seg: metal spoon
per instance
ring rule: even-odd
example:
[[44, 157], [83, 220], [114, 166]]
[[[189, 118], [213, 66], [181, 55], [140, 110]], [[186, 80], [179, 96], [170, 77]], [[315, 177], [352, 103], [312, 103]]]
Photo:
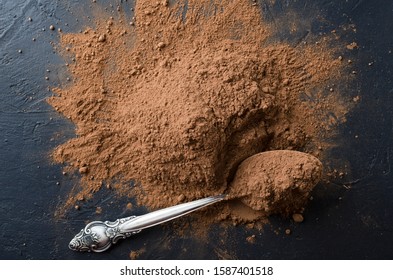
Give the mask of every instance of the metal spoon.
[[94, 221], [88, 224], [73, 238], [69, 244], [69, 249], [77, 251], [85, 251], [102, 252], [108, 249], [120, 239], [124, 239], [134, 234], [138, 233], [143, 229], [151, 227], [177, 218], [224, 199], [227, 195], [217, 195], [185, 203], [155, 211], [141, 216], [132, 216], [118, 219], [114, 222], [106, 221]]

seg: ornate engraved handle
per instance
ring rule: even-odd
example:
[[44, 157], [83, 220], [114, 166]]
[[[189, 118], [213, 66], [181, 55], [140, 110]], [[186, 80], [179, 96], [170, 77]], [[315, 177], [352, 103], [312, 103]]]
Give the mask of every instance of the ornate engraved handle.
[[105, 222], [99, 221], [95, 221], [90, 223], [83, 229], [73, 238], [69, 244], [69, 248], [76, 251], [85, 251], [102, 252], [108, 249], [112, 244], [116, 244], [118, 240], [126, 238], [141, 231], [139, 230], [132, 232], [122, 232], [120, 229], [120, 225], [137, 217], [135, 216], [131, 216], [126, 218], [118, 219], [114, 222], [106, 221]]
[[106, 221], [94, 221], [90, 223], [76, 235], [69, 244], [69, 248], [76, 251], [85, 251], [102, 252], [108, 249], [120, 239], [124, 239], [134, 234], [138, 233], [143, 229], [157, 225], [179, 217], [224, 199], [226, 195], [217, 195], [170, 207], [159, 210], [140, 216], [134, 216], [118, 219], [114, 222]]

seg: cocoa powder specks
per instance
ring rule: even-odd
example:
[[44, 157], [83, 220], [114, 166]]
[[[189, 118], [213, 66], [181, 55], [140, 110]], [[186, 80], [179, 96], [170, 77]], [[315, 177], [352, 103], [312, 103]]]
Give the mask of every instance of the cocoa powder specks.
[[[53, 89], [55, 95], [48, 100], [54, 108], [75, 123], [77, 136], [56, 148], [52, 155], [56, 162], [63, 163], [68, 172], [73, 170], [81, 175], [81, 188], [70, 193], [65, 207], [73, 205], [78, 199], [89, 199], [95, 191], [108, 184], [120, 194], [136, 197], [138, 203], [152, 209], [170, 206], [182, 202], [226, 192], [239, 164], [248, 157], [265, 150], [290, 149], [314, 152], [323, 138], [333, 131], [336, 125], [344, 120], [347, 109], [338, 91], [326, 91], [327, 84], [339, 81], [341, 64], [333, 55], [328, 42], [322, 37], [318, 45], [293, 47], [285, 43], [271, 43], [272, 32], [268, 24], [261, 20], [259, 8], [246, 1], [210, 1], [188, 1], [188, 9], [184, 20], [178, 12], [183, 9], [182, 3], [168, 7], [167, 2], [137, 1], [135, 10], [136, 18], [131, 26], [120, 15], [120, 20], [105, 16], [96, 17], [96, 26], [87, 28], [81, 33], [61, 33], [61, 55], [69, 62], [69, 70], [73, 77], [73, 84], [67, 87]], [[232, 214], [222, 216], [231, 219], [236, 210]]]

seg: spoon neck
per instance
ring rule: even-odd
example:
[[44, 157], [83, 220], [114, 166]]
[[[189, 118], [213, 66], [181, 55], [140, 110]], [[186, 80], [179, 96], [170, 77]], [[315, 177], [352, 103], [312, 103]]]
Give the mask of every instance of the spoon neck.
[[217, 195], [185, 203], [155, 211], [144, 215], [139, 216], [124, 223], [120, 227], [121, 232], [132, 232], [139, 231], [143, 229], [155, 226], [177, 218], [205, 207], [225, 199], [226, 195]]

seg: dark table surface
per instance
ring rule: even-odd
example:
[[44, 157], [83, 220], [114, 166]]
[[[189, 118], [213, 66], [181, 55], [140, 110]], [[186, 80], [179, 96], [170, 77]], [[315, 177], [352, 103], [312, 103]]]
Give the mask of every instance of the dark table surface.
[[[285, 218], [273, 217], [263, 231], [249, 230], [240, 226], [227, 229], [224, 243], [218, 225], [205, 240], [174, 236], [171, 224], [150, 229], [122, 242], [109, 251], [101, 254], [77, 253], [68, 249], [68, 242], [83, 226], [86, 220], [100, 219], [104, 220], [134, 214], [124, 209], [125, 201], [104, 190], [97, 193], [93, 199], [85, 203], [80, 211], [71, 211], [64, 219], [55, 219], [54, 214], [59, 204], [63, 203], [67, 192], [77, 180], [63, 176], [61, 166], [52, 163], [49, 157], [51, 149], [74, 136], [74, 126], [50, 107], [44, 100], [52, 94], [48, 88], [64, 84], [66, 71], [61, 57], [54, 52], [52, 43], [58, 42], [58, 33], [48, 30], [51, 23], [65, 32], [74, 32], [92, 24], [89, 5], [91, 1], [61, 0], [2, 0], [0, 4], [0, 259], [128, 259], [130, 251], [142, 249], [141, 259], [211, 259], [226, 258], [249, 259], [393, 259], [393, 173], [390, 158], [393, 162], [393, 86], [392, 82], [393, 50], [393, 0], [366, 1], [362, 0], [297, 0], [258, 1], [262, 16], [279, 24], [277, 39], [295, 42], [304, 38], [304, 32], [327, 33], [353, 24], [356, 30], [341, 33], [341, 42], [357, 42], [359, 49], [348, 53], [358, 74], [346, 95], [361, 96], [361, 102], [350, 114], [346, 123], [341, 125], [335, 141], [340, 144], [330, 151], [330, 159], [340, 165], [349, 165], [350, 175], [329, 184], [319, 184], [305, 213], [306, 221], [298, 225]], [[98, 2], [114, 11], [119, 4], [123, 10], [130, 11], [134, 1], [107, 0]], [[290, 14], [303, 19], [298, 32], [288, 32], [290, 27], [286, 17]], [[252, 234], [256, 234], [256, 244], [250, 244], [245, 238]], [[97, 204], [103, 208], [103, 214], [94, 214]], [[287, 228], [292, 228], [292, 234], [287, 236], [282, 232]], [[356, 182], [348, 188], [342, 186], [347, 182]], [[144, 210], [137, 209], [136, 215]]]

